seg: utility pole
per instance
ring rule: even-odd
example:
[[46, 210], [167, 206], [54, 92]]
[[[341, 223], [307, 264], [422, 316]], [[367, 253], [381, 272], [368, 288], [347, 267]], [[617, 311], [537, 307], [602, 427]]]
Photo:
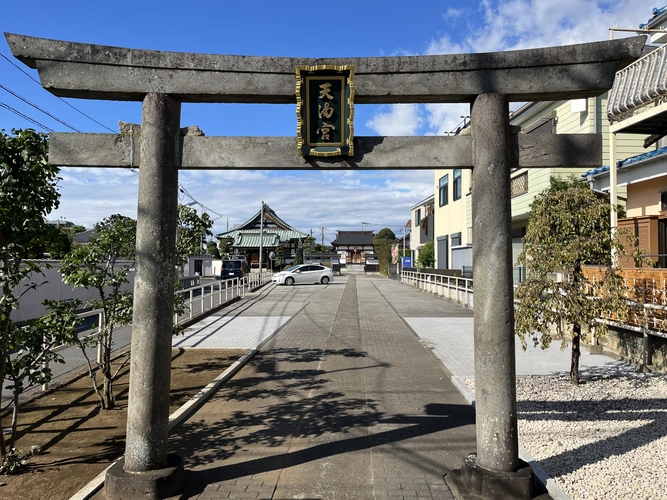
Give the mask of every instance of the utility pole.
[[323, 248], [324, 244], [324, 232], [325, 228], [322, 222], [321, 229], [321, 245]]
[[260, 234], [259, 257], [259, 271], [261, 275], [262, 270], [263, 258], [262, 260], [263, 254], [263, 237], [264, 215], [263, 216], [264, 209], [264, 204], [262, 200], [261, 204], [260, 217]]

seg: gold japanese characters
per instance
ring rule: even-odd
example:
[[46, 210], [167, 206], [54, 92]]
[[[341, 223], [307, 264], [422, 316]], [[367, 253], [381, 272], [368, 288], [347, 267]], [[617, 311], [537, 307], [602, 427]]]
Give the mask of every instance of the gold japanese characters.
[[300, 66], [296, 68], [297, 86], [296, 85], [298, 152], [299, 156], [348, 156], [354, 154], [353, 142], [354, 92], [353, 78], [354, 74], [354, 66], [323, 66]]

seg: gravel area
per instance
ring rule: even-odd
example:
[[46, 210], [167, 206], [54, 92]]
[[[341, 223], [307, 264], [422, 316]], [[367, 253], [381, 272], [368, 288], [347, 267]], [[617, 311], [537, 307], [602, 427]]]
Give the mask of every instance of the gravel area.
[[[667, 498], [667, 374], [624, 373], [620, 374], [587, 374], [579, 386], [571, 386], [568, 376], [530, 376], [517, 378], [517, 399], [519, 442], [572, 500], [623, 499], [657, 500]], [[465, 384], [474, 392], [474, 379], [464, 379]]]

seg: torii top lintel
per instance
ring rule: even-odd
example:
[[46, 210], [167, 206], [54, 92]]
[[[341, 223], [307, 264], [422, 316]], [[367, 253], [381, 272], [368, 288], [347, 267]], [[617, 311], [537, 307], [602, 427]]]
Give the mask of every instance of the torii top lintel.
[[415, 56], [323, 59], [220, 55], [153, 51], [62, 41], [4, 33], [13, 55], [30, 67], [37, 69], [43, 87], [57, 96], [109, 100], [142, 100], [147, 93], [165, 93], [187, 102], [295, 103], [295, 66], [330, 65], [355, 65], [355, 102], [360, 104], [375, 103], [445, 103], [472, 102], [477, 95], [495, 93], [506, 94], [510, 101], [560, 100], [600, 95], [611, 88], [616, 70], [640, 56], [646, 36], [573, 45], [492, 53]]

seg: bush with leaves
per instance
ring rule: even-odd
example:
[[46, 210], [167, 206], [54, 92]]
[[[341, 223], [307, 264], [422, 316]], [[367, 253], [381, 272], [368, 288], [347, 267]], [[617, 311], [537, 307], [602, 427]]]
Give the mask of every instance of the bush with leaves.
[[285, 264], [285, 253], [284, 248], [282, 244], [278, 244], [275, 251], [275, 265], [276, 269], [281, 270], [284, 268]]
[[[525, 350], [528, 338], [532, 338], [534, 345], [548, 348], [551, 343], [553, 328], [572, 324], [572, 340], [570, 378], [572, 384], [579, 384], [580, 344], [587, 330], [598, 336], [604, 335], [607, 327], [597, 319], [614, 314], [617, 319], [623, 319], [627, 313], [625, 285], [612, 258], [612, 250], [623, 254], [624, 248], [618, 233], [612, 235], [610, 229], [610, 206], [607, 198], [596, 195], [586, 184], [573, 177], [567, 180], [552, 179], [550, 187], [539, 194], [532, 203], [524, 249], [518, 262], [526, 267], [528, 278], [518, 285], [515, 295], [520, 301], [516, 310], [515, 329]], [[604, 269], [603, 278], [590, 282], [581, 270], [584, 264], [601, 265]], [[557, 281], [554, 276], [563, 271], [568, 278]], [[563, 348], [567, 345], [564, 338], [561, 342]]]
[[296, 249], [295, 254], [293, 265], [299, 265], [304, 263], [304, 248], [300, 247]]
[[423, 269], [426, 268], [432, 268], [435, 264], [435, 259], [434, 242], [430, 241], [419, 248], [418, 260], [419, 268]]
[[[72, 251], [62, 262], [60, 271], [64, 282], [70, 284], [75, 288], [94, 289], [98, 296], [87, 301], [85, 306], [95, 309], [101, 309], [105, 317], [96, 340], [100, 355], [94, 366], [92, 361], [86, 356], [89, 372], [95, 391], [99, 398], [101, 408], [109, 409], [114, 407], [113, 381], [117, 378], [120, 368], [113, 372], [112, 365], [113, 331], [117, 328], [131, 323], [132, 317], [133, 293], [122, 289], [129, 281], [128, 276], [134, 266], [136, 238], [136, 220], [120, 215], [113, 215], [96, 224], [89, 243]], [[101, 391], [96, 379], [97, 373], [101, 374], [103, 379]]]
[[79, 301], [65, 302], [59, 302], [46, 300], [44, 303], [49, 311], [46, 315], [29, 321], [23, 325], [11, 324], [12, 340], [10, 347], [12, 353], [7, 362], [7, 370], [6, 379], [8, 383], [7, 388], [12, 392], [12, 421], [9, 445], [12, 450], [15, 445], [19, 412], [19, 398], [27, 387], [48, 383], [52, 377], [52, 372], [49, 366], [50, 362], [64, 363], [63, 357], [58, 352], [54, 352], [54, 348], [63, 345], [71, 345], [79, 343], [77, 328], [81, 321], [75, 313]]
[[213, 223], [207, 213], [203, 213], [200, 217], [196, 210], [185, 205], [179, 205], [178, 210], [177, 233], [176, 246], [177, 262], [176, 264], [181, 270], [187, 262], [188, 257], [194, 255], [201, 254], [202, 250], [202, 239], [212, 235], [210, 229]]
[[[41, 272], [40, 264], [27, 260], [34, 255], [34, 248], [42, 248], [46, 245], [48, 232], [45, 217], [59, 206], [59, 194], [56, 189], [59, 169], [48, 164], [47, 155], [48, 148], [47, 135], [28, 130], [12, 130], [11, 135], [0, 130], [0, 284], [2, 291], [0, 298], [0, 395], [12, 361], [11, 352], [15, 345], [16, 326], [11, 319], [11, 311], [18, 307], [19, 300], [23, 295], [40, 285], [32, 280]], [[3, 463], [7, 453], [4, 436], [0, 432], [0, 457]], [[24, 339], [29, 344], [41, 342], [43, 333], [32, 331], [36, 338]]]
[[374, 252], [379, 261], [379, 269], [381, 274], [386, 275], [388, 274], [388, 266], [392, 259], [391, 252], [391, 246], [396, 242], [395, 234], [388, 228], [383, 228], [373, 237], [374, 248]]

